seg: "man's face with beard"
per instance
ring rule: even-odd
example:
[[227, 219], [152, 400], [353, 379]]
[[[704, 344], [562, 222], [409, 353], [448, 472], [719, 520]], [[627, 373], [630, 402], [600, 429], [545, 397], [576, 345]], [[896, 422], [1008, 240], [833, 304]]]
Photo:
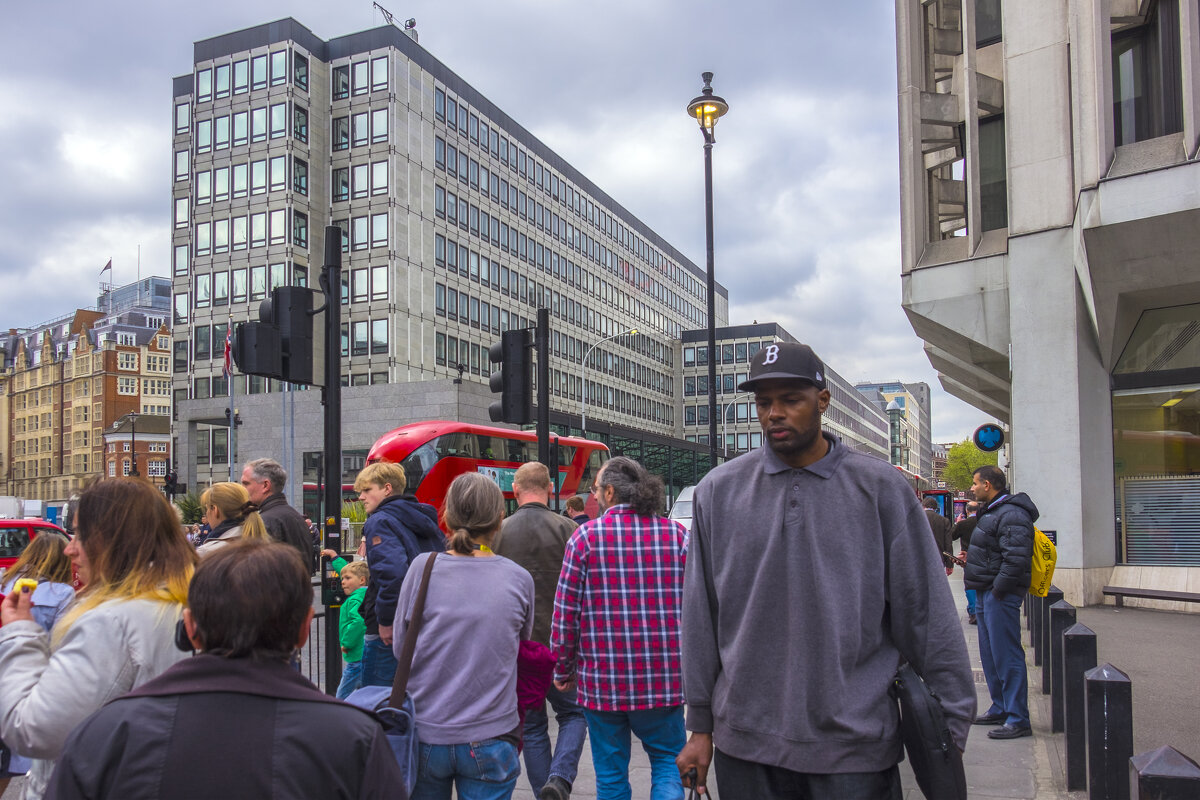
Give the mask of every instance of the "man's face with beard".
[[754, 385], [756, 411], [768, 445], [787, 465], [798, 468], [810, 465], [825, 455], [829, 447], [821, 432], [821, 416], [830, 403], [830, 391], [818, 389], [806, 380], [770, 379]]

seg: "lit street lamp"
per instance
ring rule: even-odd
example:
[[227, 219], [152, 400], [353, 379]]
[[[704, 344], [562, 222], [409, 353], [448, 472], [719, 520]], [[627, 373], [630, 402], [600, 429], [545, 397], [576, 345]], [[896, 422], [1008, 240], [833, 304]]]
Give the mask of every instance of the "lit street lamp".
[[605, 342], [627, 335], [635, 335], [639, 332], [635, 327], [631, 329], [603, 338], [592, 345], [587, 351], [584, 357], [581, 370], [582, 389], [581, 394], [581, 438], [586, 438], [586, 399], [587, 395], [586, 376], [586, 371], [589, 357], [596, 347]]
[[706, 228], [706, 283], [707, 301], [709, 420], [709, 438], [711, 467], [715, 468], [717, 464], [717, 422], [715, 340], [715, 299], [712, 164], [711, 155], [715, 126], [720, 117], [728, 112], [728, 105], [721, 97], [714, 95], [711, 85], [713, 73], [704, 71], [702, 78], [704, 85], [701, 95], [693, 99], [687, 108], [688, 114], [696, 119], [702, 131], [704, 139]]

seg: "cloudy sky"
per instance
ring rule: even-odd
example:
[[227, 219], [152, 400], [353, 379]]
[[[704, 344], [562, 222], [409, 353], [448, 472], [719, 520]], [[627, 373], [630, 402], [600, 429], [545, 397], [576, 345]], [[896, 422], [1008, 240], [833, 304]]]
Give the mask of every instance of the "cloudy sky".
[[[608, 0], [602, 4], [541, 0], [384, 0], [398, 21], [415, 16], [421, 44], [696, 263], [705, 264], [702, 137], [684, 107], [701, 90], [700, 72], [714, 71], [714, 88], [732, 108], [718, 126], [714, 158], [717, 279], [729, 289], [731, 324], [778, 321], [848, 380], [926, 381], [933, 387], [934, 441], [960, 441], [987, 417], [943, 392], [900, 307], [894, 3], [889, 0], [851, 0], [839, 3], [771, 0]], [[27, 327], [95, 301], [99, 271], [111, 256], [116, 284], [136, 280], [140, 245], [142, 275], [169, 275], [171, 78], [191, 70], [192, 42], [291, 15], [325, 40], [385, 23], [370, 1], [218, 0], [185, 4], [129, 0], [6, 3], [0, 55], [0, 326]]]

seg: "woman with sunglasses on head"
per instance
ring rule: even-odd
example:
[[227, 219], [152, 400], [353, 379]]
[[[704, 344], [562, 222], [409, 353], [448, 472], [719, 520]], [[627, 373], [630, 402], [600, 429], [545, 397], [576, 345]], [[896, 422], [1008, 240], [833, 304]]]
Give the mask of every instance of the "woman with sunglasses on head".
[[267, 542], [271, 540], [256, 504], [251, 502], [248, 491], [240, 484], [229, 482], [219, 482], [204, 491], [201, 497], [201, 507], [204, 513], [204, 521], [213, 529], [204, 543], [200, 545], [197, 552], [203, 558], [235, 541], [256, 541]]
[[187, 588], [197, 557], [180, 530], [175, 513], [160, 492], [143, 479], [111, 478], [97, 481], [82, 492], [74, 521], [75, 539], [65, 548], [83, 586], [75, 602], [48, 635], [33, 619], [30, 591], [12, 592], [0, 607], [0, 737], [17, 752], [35, 758], [23, 788], [23, 800], [40, 799], [69, 733], [94, 710], [156, 676], [185, 655], [175, 647], [175, 629], [187, 597]]

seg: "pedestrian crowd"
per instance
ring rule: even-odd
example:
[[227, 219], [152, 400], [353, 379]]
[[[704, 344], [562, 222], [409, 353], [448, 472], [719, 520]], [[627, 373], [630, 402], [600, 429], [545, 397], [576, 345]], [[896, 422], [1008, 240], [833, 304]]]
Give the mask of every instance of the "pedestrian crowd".
[[[338, 636], [345, 665], [335, 699], [320, 692], [294, 668], [312, 621], [313, 528], [283, 497], [287, 473], [269, 458], [249, 462], [239, 483], [214, 483], [200, 498], [208, 535], [182, 530], [171, 506], [148, 482], [133, 478], [104, 478], [82, 491], [73, 522], [76, 537], [39, 536], [7, 577], [38, 580], [35, 591], [4, 584], [0, 616], [0, 737], [15, 758], [29, 758], [23, 798], [387, 798], [493, 800], [511, 797], [522, 771], [539, 800], [568, 800], [575, 786], [585, 741], [589, 741], [599, 799], [630, 800], [631, 737], [637, 736], [651, 763], [653, 800], [682, 800], [687, 787], [706, 793], [711, 771], [722, 798], [901, 798], [898, 764], [903, 755], [892, 682], [906, 661], [935, 692], [955, 745], [963, 750], [971, 723], [996, 725], [992, 738], [1015, 738], [1029, 733], [1020, 638], [1010, 630], [1029, 575], [1022, 535], [1037, 513], [1025, 495], [1011, 495], [995, 467], [976, 472], [974, 532], [925, 510], [894, 467], [846, 447], [820, 425], [831, 400], [822, 362], [806, 345], [778, 343], [760, 349], [740, 390], [752, 392], [766, 445], [712, 470], [695, 489], [692, 530], [664, 517], [663, 483], [632, 458], [617, 455], [584, 479], [600, 510], [593, 520], [573, 497], [564, 515], [549, 508], [555, 487], [544, 464], [526, 463], [512, 477], [516, 510], [507, 514], [500, 486], [479, 472], [456, 477], [438, 510], [410, 496], [401, 465], [379, 462], [364, 467], [354, 483], [367, 514], [356, 558], [325, 549], [344, 591]], [[964, 638], [947, 582], [953, 539], [960, 539], [992, 707], [979, 719]], [[402, 685], [416, 715], [417, 758], [404, 770], [391, 726], [381, 727], [377, 700]], [[82, 590], [70, 592], [72, 563]]]

